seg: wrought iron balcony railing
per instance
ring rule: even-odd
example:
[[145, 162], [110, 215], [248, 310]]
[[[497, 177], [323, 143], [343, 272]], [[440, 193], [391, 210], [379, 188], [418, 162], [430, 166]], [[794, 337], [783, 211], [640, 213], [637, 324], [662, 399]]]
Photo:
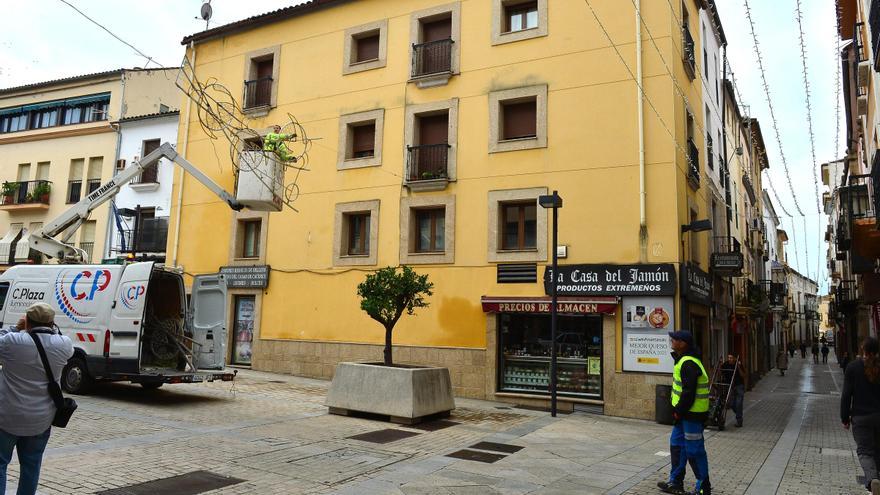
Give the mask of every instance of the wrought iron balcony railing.
[[122, 230], [118, 232], [117, 243], [114, 250], [120, 253], [135, 253], [152, 252], [157, 253], [166, 251], [168, 228], [168, 219], [163, 217], [148, 219], [143, 219], [137, 229]]
[[694, 40], [687, 26], [682, 26], [683, 38], [683, 58], [686, 67], [689, 71], [690, 77], [693, 78], [696, 70], [696, 57]]
[[245, 88], [245, 95], [244, 108], [247, 109], [270, 105], [273, 83], [273, 77], [265, 77], [244, 82]]
[[407, 177], [409, 182], [440, 179], [448, 179], [448, 154], [451, 146], [446, 143], [424, 145], [408, 146], [408, 172]]
[[698, 189], [701, 181], [699, 165], [699, 151], [692, 139], [689, 138], [687, 142], [688, 160], [688, 179], [691, 185], [694, 189]]
[[10, 182], [4, 183], [2, 199], [2, 205], [25, 205], [29, 204], [38, 205], [49, 205], [51, 189], [51, 182], [46, 180], [36, 180], [34, 181], [26, 181]]
[[434, 74], [451, 72], [452, 68], [452, 49], [454, 41], [451, 38], [418, 44], [413, 44], [412, 65], [412, 77], [419, 77]]

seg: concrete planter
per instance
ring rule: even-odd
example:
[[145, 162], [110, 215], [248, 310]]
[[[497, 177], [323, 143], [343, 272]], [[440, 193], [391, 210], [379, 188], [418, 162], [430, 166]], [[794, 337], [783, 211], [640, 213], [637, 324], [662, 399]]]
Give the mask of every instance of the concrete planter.
[[450, 375], [448, 368], [404, 366], [387, 367], [379, 363], [364, 363], [344, 362], [338, 364], [328, 393], [326, 402], [331, 414], [347, 415], [353, 412], [369, 413], [389, 416], [392, 422], [404, 424], [417, 423], [427, 416], [446, 415], [455, 408]]

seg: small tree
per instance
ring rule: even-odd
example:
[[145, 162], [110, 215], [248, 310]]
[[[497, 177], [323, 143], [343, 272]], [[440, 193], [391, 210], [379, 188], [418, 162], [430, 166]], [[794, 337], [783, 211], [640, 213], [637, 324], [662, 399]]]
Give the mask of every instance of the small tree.
[[395, 267], [389, 266], [367, 275], [366, 279], [357, 287], [357, 292], [361, 299], [360, 307], [373, 319], [382, 324], [385, 330], [384, 364], [392, 367], [392, 336], [393, 328], [404, 312], [410, 315], [414, 314], [414, 309], [426, 307], [430, 304], [424, 298], [432, 295], [433, 283], [428, 281], [428, 275], [419, 275], [409, 266]]

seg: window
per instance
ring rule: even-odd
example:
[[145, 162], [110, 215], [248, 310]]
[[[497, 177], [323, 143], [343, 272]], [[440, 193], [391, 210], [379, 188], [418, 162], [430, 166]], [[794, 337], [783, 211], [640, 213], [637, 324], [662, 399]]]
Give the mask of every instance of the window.
[[525, 101], [502, 102], [502, 122], [503, 132], [502, 139], [505, 140], [527, 138], [535, 138], [537, 135], [537, 103], [535, 97]]
[[258, 258], [260, 255], [260, 240], [261, 220], [248, 220], [241, 222], [242, 242], [240, 253], [240, 258]]
[[537, 206], [535, 202], [528, 203], [503, 203], [501, 206], [502, 244], [501, 248], [504, 250], [519, 250], [534, 249], [536, 246], [536, 210]]
[[711, 135], [708, 131], [706, 136], [707, 142], [707, 154], [706, 152], [707, 160], [707, 165], [710, 170], [714, 170], [713, 158], [714, 160], [713, 147], [713, 140]]
[[101, 183], [101, 176], [103, 164], [103, 157], [91, 157], [89, 160], [87, 174], [88, 179], [87, 182], [87, 194], [90, 194], [99, 188]]
[[379, 200], [370, 200], [337, 204], [335, 210], [333, 260], [335, 266], [358, 265], [375, 265], [377, 261], [378, 231]]
[[374, 156], [375, 148], [375, 121], [364, 125], [353, 126], [352, 131], [353, 138], [352, 141], [352, 158], [368, 158]]
[[[143, 170], [137, 183], [147, 184], [156, 183], [158, 182], [158, 161]], [[142, 149], [142, 156], [145, 157], [154, 151], [159, 148], [161, 142], [160, 139], [143, 140]]]
[[343, 75], [370, 70], [386, 66], [387, 38], [388, 20], [385, 19], [369, 23], [347, 29], [344, 34]]
[[370, 214], [368, 213], [355, 213], [345, 214], [345, 220], [348, 240], [346, 254], [350, 256], [369, 255]]
[[421, 195], [401, 198], [400, 209], [400, 264], [437, 264], [454, 262], [454, 251], [455, 197], [451, 195], [437, 196], [428, 196]]
[[417, 234], [415, 241], [415, 252], [424, 253], [443, 252], [445, 248], [445, 213], [444, 208], [432, 208], [430, 209], [416, 210], [415, 215]]
[[535, 86], [506, 90], [490, 93], [489, 98], [490, 125], [489, 148], [490, 153], [542, 148], [547, 147], [547, 99], [548, 89], [546, 85]]
[[460, 73], [460, 20], [461, 2], [456, 2], [418, 11], [411, 14], [410, 20], [411, 66], [411, 79], [420, 88], [427, 88], [447, 84], [452, 75]]
[[244, 74], [244, 80], [243, 111], [250, 116], [259, 116], [267, 114], [270, 108], [276, 106], [279, 70], [280, 45], [249, 52], [245, 54], [246, 64]]
[[339, 130], [340, 140], [337, 157], [337, 170], [376, 166], [381, 164], [382, 141], [382, 131], [384, 123], [384, 110], [380, 109], [341, 116]]
[[540, 37], [548, 35], [548, 0], [492, 0], [492, 44], [496, 45]]
[[458, 99], [450, 100], [407, 106], [404, 135], [407, 156], [406, 167], [406, 185], [413, 190], [420, 191], [441, 190], [447, 187], [447, 181], [456, 180], [456, 166]]
[[516, 4], [505, 6], [505, 16], [506, 26], [505, 33], [520, 31], [528, 29], [534, 29], [538, 27], [538, 6], [537, 1], [533, 1], [520, 4]]
[[84, 165], [84, 159], [80, 158], [81, 159], [72, 159], [70, 163], [70, 168], [67, 195], [67, 203], [70, 204], [79, 202], [81, 198], [82, 188], [82, 181]]
[[87, 256], [86, 260], [88, 261], [92, 259], [94, 248], [96, 232], [96, 220], [90, 220], [83, 223], [79, 247], [85, 252]]
[[537, 203], [537, 197], [548, 192], [546, 187], [492, 191], [488, 192], [489, 217], [488, 261], [493, 262], [538, 262], [547, 260], [548, 218], [547, 209], [539, 207]]
[[83, 96], [62, 100], [58, 100], [4, 109], [0, 109], [0, 133], [14, 132], [32, 129], [38, 129], [89, 122], [108, 120], [107, 109], [110, 98], [109, 92], [100, 94]]

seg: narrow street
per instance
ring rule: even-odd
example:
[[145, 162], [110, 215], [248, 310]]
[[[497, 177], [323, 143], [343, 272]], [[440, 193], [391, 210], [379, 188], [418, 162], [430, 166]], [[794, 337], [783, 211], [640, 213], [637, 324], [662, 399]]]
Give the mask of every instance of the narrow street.
[[[54, 430], [44, 463], [40, 493], [168, 493], [155, 481], [181, 475], [175, 482], [201, 486], [194, 472], [203, 471], [236, 478], [223, 488], [190, 493], [224, 493], [405, 494], [409, 495], [480, 494], [658, 493], [655, 484], [668, 473], [668, 427], [648, 422], [613, 418], [578, 412], [553, 420], [548, 414], [491, 402], [460, 399], [449, 422], [437, 422], [421, 428], [402, 427], [374, 420], [327, 415], [323, 402], [328, 382], [244, 370], [234, 386], [220, 384], [168, 387], [151, 393], [130, 385], [105, 386], [92, 396], [78, 397], [81, 407], [68, 430]], [[744, 428], [733, 428], [731, 413], [728, 430], [707, 432], [711, 477], [716, 494], [861, 494], [852, 436], [838, 425], [837, 409], [842, 373], [836, 363], [814, 365], [796, 357], [785, 378], [771, 372], [747, 397]], [[13, 493], [18, 463], [11, 464], [9, 493]], [[480, 461], [448, 457], [463, 450]]]

